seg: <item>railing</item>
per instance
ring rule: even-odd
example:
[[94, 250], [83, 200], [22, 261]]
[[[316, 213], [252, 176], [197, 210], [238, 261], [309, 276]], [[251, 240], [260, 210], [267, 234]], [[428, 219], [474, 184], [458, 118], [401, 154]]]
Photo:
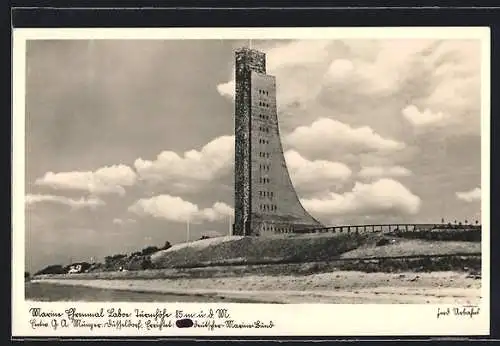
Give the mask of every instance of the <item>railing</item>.
[[473, 230], [481, 230], [481, 225], [457, 225], [435, 224], [420, 224], [411, 223], [407, 224], [378, 224], [356, 225], [333, 226], [323, 227], [313, 227], [305, 229], [298, 229], [293, 233], [351, 233], [382, 232], [404, 231], [408, 232], [420, 230], [445, 229], [453, 229], [462, 230], [466, 229]]

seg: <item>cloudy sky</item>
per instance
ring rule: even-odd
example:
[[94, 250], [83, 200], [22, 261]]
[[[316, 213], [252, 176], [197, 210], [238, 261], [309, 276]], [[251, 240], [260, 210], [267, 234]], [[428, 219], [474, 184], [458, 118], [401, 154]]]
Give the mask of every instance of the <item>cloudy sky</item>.
[[[186, 221], [190, 219], [190, 231], [192, 240], [205, 233], [227, 234], [233, 203], [233, 145], [234, 50], [247, 42], [223, 40], [107, 40], [37, 41], [27, 43], [26, 127], [26, 268], [36, 270], [46, 265], [134, 251], [146, 246], [186, 241]], [[472, 40], [353, 40], [253, 41], [253, 47], [267, 52], [268, 73], [277, 76], [278, 114], [287, 163], [303, 204], [312, 215], [328, 225], [397, 222], [435, 222], [480, 219], [480, 42]]]

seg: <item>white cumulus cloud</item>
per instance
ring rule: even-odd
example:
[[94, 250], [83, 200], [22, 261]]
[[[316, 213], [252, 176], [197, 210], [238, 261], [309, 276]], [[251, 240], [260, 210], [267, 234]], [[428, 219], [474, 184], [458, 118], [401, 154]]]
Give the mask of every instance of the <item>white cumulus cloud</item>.
[[461, 192], [456, 192], [456, 195], [458, 199], [468, 202], [480, 201], [481, 199], [481, 188], [477, 187], [469, 191]]
[[[412, 113], [414, 120], [413, 124], [417, 126], [429, 123], [440, 123], [448, 125], [442, 129], [458, 133], [480, 133], [480, 119], [481, 109], [480, 105], [481, 91], [481, 53], [479, 40], [445, 40], [433, 45], [432, 49], [428, 49], [427, 53], [421, 56], [421, 65], [427, 70], [432, 72], [432, 77], [427, 83], [432, 87], [428, 93], [416, 98], [411, 102], [416, 106]], [[426, 110], [417, 113], [416, 107]]]
[[25, 198], [25, 203], [28, 205], [34, 205], [34, 204], [47, 202], [52, 203], [61, 204], [69, 206], [73, 209], [90, 208], [95, 208], [99, 206], [105, 205], [105, 202], [100, 199], [96, 197], [92, 197], [86, 198], [82, 197], [79, 199], [74, 199], [63, 196], [50, 195], [46, 194], [28, 194]]
[[391, 214], [415, 214], [420, 210], [421, 201], [419, 197], [415, 195], [399, 182], [391, 179], [381, 179], [375, 182], [367, 184], [356, 182], [352, 190], [342, 194], [330, 193], [322, 198], [302, 199], [301, 201], [305, 208], [313, 214], [324, 215], [340, 215], [345, 214], [372, 215], [384, 213]]
[[350, 177], [352, 172], [348, 166], [342, 163], [323, 160], [317, 160], [311, 161], [303, 157], [296, 150], [288, 150], [285, 154], [285, 158], [292, 182], [293, 182], [294, 186], [306, 190], [312, 190], [317, 188], [326, 189], [338, 183], [346, 180]]
[[441, 112], [435, 113], [428, 109], [421, 111], [414, 105], [410, 105], [406, 107], [402, 110], [403, 116], [413, 125], [417, 127], [425, 126], [438, 125], [444, 125], [449, 118], [449, 116]]
[[47, 186], [56, 189], [85, 191], [94, 194], [110, 194], [115, 193], [120, 195], [124, 195], [125, 191], [124, 187], [134, 185], [136, 181], [136, 173], [128, 166], [120, 164], [120, 165], [107, 166], [100, 168], [95, 171], [86, 171], [82, 172], [78, 171], [53, 173], [48, 171], [43, 177], [36, 179], [35, 184], [41, 186]]
[[195, 216], [195, 218], [203, 220], [212, 221], [216, 221], [235, 214], [233, 208], [224, 203], [220, 202], [216, 202], [213, 206], [209, 208], [205, 208], [199, 211]]
[[383, 138], [370, 127], [366, 126], [355, 128], [341, 122], [332, 119], [322, 118], [315, 121], [309, 126], [301, 126], [292, 131], [285, 139], [286, 143], [304, 152], [319, 152], [327, 150], [332, 150], [339, 146], [362, 150], [386, 151], [399, 150], [404, 148], [405, 144], [396, 140]]
[[208, 208], [200, 209], [197, 205], [176, 196], [164, 195], [159, 195], [153, 197], [139, 200], [129, 207], [128, 210], [140, 216], [151, 216], [158, 218], [176, 222], [185, 222], [189, 221], [194, 223], [206, 221], [215, 221], [220, 220], [228, 216], [233, 215], [233, 209], [224, 203], [220, 202], [214, 203], [212, 207]]
[[190, 181], [210, 181], [230, 167], [234, 159], [234, 136], [222, 136], [213, 140], [207, 144], [200, 150], [192, 150], [185, 152], [182, 156], [172, 151], [164, 151], [160, 153], [154, 161], [146, 160], [140, 158], [135, 161], [134, 165], [141, 179], [156, 182], [179, 182], [183, 184]]
[[406, 168], [401, 166], [368, 166], [362, 167], [357, 176], [364, 178], [371, 178], [392, 177], [402, 177], [409, 176], [413, 173]]
[[[285, 122], [295, 124], [305, 117], [302, 113], [293, 114], [299, 108], [309, 116], [314, 116], [327, 100], [334, 99], [333, 103], [337, 109], [342, 108], [344, 113], [349, 114], [353, 117], [362, 117], [373, 109], [373, 103], [391, 101], [389, 107], [399, 107], [386, 112], [381, 122], [393, 122], [392, 114], [402, 111], [401, 102], [414, 106], [405, 112], [416, 126], [435, 124], [445, 121], [449, 125], [454, 125], [452, 130], [445, 126], [441, 127], [441, 131], [480, 132], [481, 53], [479, 40], [468, 40], [452, 39], [442, 40], [409, 38], [372, 40], [368, 39], [320, 40], [303, 40], [280, 42], [272, 47], [256, 48], [266, 52], [268, 74], [276, 76], [278, 109], [288, 116], [282, 118]], [[234, 98], [234, 71], [226, 82], [216, 86], [220, 94]]]
[[351, 77], [355, 67], [352, 61], [345, 59], [335, 59], [328, 67], [326, 74], [326, 78], [330, 79], [333, 82], [337, 83], [341, 82], [347, 78]]
[[229, 97], [234, 99], [235, 91], [235, 82], [236, 81], [232, 80], [231, 81], [224, 83], [218, 85], [217, 88], [218, 92], [223, 96]]
[[285, 68], [291, 68], [306, 65], [312, 65], [320, 63], [329, 58], [328, 47], [331, 43], [331, 41], [325, 40], [296, 40], [267, 49], [265, 51], [267, 55], [266, 58], [267, 67], [269, 71], [275, 71]]
[[[322, 66], [327, 63], [329, 58], [328, 48], [332, 41], [318, 40], [300, 40], [278, 45], [270, 48], [262, 49], [266, 54], [266, 65], [267, 73], [277, 77], [277, 98], [280, 104], [284, 105], [296, 102], [302, 102], [314, 99], [318, 94], [322, 87], [317, 81], [325, 72]], [[234, 99], [235, 76], [233, 70], [231, 78], [227, 82], [219, 84], [216, 89], [221, 95]], [[307, 67], [307, 70], [301, 70], [300, 67]], [[295, 72], [290, 73], [291, 69]]]

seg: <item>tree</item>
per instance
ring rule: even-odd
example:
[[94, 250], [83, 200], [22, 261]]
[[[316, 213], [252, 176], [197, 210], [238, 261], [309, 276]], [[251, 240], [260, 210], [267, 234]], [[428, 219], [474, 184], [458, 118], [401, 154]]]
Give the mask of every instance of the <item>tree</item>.
[[465, 225], [468, 225], [468, 220], [467, 219], [464, 221]]
[[141, 251], [141, 253], [143, 256], [150, 255], [160, 250], [158, 247], [154, 246], [149, 246], [145, 248]]
[[445, 220], [443, 217], [441, 220], [441, 224], [445, 225], [443, 224], [445, 224]]
[[49, 265], [35, 274], [35, 275], [52, 274], [65, 274], [66, 272], [63, 266], [61, 265]]
[[147, 257], [143, 259], [141, 263], [141, 269], [145, 270], [148, 269], [153, 269], [154, 267], [150, 258], [148, 257]]
[[479, 224], [479, 220], [475, 220], [475, 224], [478, 225]]
[[169, 241], [166, 241], [163, 247], [163, 250], [169, 249], [172, 245], [171, 244]]

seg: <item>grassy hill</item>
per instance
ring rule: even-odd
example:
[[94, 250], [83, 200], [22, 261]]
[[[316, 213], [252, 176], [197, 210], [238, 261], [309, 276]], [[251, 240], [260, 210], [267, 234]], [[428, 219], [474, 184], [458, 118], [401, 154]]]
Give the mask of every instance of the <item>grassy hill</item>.
[[468, 272], [476, 274], [481, 271], [481, 243], [476, 241], [447, 241], [427, 240], [396, 237], [392, 234], [373, 233], [363, 234], [325, 234], [305, 235], [278, 235], [270, 237], [243, 237], [239, 236], [214, 238], [185, 243], [177, 244], [165, 250], [158, 251], [147, 257], [150, 267], [134, 269], [124, 261], [135, 261], [124, 256], [122, 264], [128, 271], [119, 271], [111, 269], [101, 269], [79, 274], [41, 275], [39, 278], [73, 278], [77, 275], [79, 279], [156, 279], [233, 277], [249, 275], [306, 275], [339, 271], [386, 272], [414, 272], [455, 271]]
[[351, 234], [278, 235], [271, 237], [225, 237], [208, 239], [177, 245], [165, 250], [157, 252], [151, 256], [151, 262], [155, 268], [183, 268], [211, 266], [293, 263], [320, 262], [357, 258], [384, 257], [416, 256], [462, 254], [479, 254], [481, 250], [480, 242], [418, 240], [401, 238], [379, 233]]

